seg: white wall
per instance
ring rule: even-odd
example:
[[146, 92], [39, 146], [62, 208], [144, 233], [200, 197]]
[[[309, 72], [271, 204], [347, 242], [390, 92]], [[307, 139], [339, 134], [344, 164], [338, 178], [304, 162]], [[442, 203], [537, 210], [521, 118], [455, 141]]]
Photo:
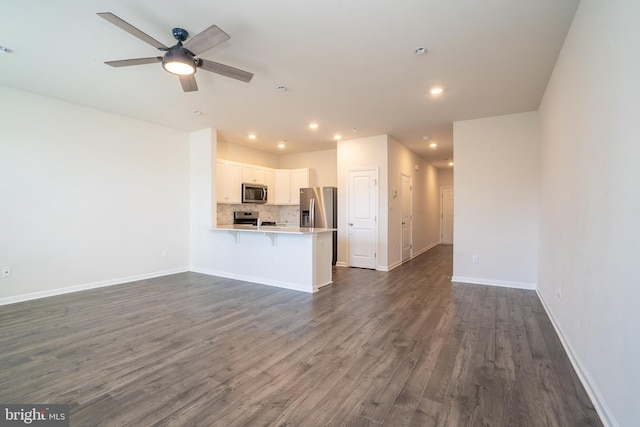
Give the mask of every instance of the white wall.
[[188, 267], [188, 142], [186, 133], [93, 110], [0, 86], [0, 193], [2, 197], [0, 212], [0, 265], [12, 267], [12, 277], [0, 279], [0, 304], [79, 289], [116, 283], [184, 270]]
[[387, 253], [388, 213], [387, 190], [388, 186], [387, 165], [387, 148], [388, 138], [385, 134], [378, 136], [339, 141], [337, 145], [338, 208], [338, 265], [347, 265], [347, 246], [348, 230], [346, 226], [348, 221], [346, 192], [347, 188], [347, 174], [349, 169], [364, 168], [378, 168], [379, 175], [378, 190], [378, 210], [380, 214], [378, 221], [378, 253], [377, 264], [382, 269], [388, 269]]
[[640, 421], [640, 283], [640, 167], [640, 60], [638, 54], [640, 43], [640, 2], [618, 0], [604, 1], [582, 0], [543, 98], [540, 110], [540, 237], [538, 290], [606, 425], [633, 426]]
[[453, 168], [450, 168], [446, 169], [439, 169], [438, 171], [438, 175], [439, 183], [441, 187], [453, 187], [453, 182], [454, 170]]
[[280, 168], [287, 169], [310, 168], [309, 175], [310, 186], [330, 186], [337, 187], [337, 149], [325, 150], [305, 153], [289, 154], [285, 154], [280, 157]]
[[441, 184], [439, 181], [438, 169], [426, 163], [424, 181], [416, 183], [415, 189], [414, 198], [419, 198], [426, 197], [426, 220], [427, 224], [426, 229], [426, 233], [421, 231], [420, 234], [415, 235], [417, 243], [416, 250], [421, 251], [430, 249], [440, 243], [440, 203], [441, 205], [440, 190]]
[[[537, 194], [538, 164], [537, 160], [538, 122], [537, 111], [503, 116], [458, 122], [454, 122], [454, 156], [456, 164], [454, 202], [454, 281], [535, 289], [537, 280], [537, 215], [538, 207]], [[474, 255], [478, 256], [478, 264], [471, 262]]]
[[216, 197], [215, 170], [216, 164], [215, 159], [217, 140], [217, 133], [212, 129], [204, 129], [190, 134], [189, 148], [190, 164], [189, 186], [190, 196], [189, 200], [190, 214], [190, 270], [195, 271], [209, 265], [214, 256], [212, 245], [210, 228], [217, 223], [215, 205]]
[[218, 134], [214, 135], [216, 142], [216, 149], [215, 153], [217, 158], [272, 168], [279, 168], [280, 156], [275, 154], [269, 153], [264, 151], [241, 145], [227, 142], [220, 139]]

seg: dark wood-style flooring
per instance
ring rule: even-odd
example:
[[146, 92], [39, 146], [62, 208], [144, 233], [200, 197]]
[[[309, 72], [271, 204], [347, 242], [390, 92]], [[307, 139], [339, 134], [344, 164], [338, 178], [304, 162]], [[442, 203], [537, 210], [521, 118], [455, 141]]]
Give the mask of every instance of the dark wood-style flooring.
[[150, 425], [193, 426], [320, 426], [324, 425], [381, 426], [565, 426], [602, 425], [534, 291], [450, 283], [453, 249], [442, 245], [387, 273], [360, 269], [336, 268], [332, 285], [313, 295], [191, 273], [186, 273], [0, 307], [0, 403], [71, 404], [71, 425], [145, 426]]

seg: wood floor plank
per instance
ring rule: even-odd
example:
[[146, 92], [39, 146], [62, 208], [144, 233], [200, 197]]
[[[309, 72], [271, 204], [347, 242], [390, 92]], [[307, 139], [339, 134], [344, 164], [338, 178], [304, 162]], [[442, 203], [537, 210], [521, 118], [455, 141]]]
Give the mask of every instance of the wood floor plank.
[[449, 282], [452, 274], [452, 246], [438, 246], [389, 272], [335, 267], [333, 284], [313, 295], [194, 273], [178, 274], [0, 307], [0, 402], [68, 404], [71, 409], [71, 425], [124, 426], [179, 425], [202, 426], [290, 425], [401, 426], [483, 425], [504, 426], [602, 425], [596, 412], [578, 378], [535, 292]]

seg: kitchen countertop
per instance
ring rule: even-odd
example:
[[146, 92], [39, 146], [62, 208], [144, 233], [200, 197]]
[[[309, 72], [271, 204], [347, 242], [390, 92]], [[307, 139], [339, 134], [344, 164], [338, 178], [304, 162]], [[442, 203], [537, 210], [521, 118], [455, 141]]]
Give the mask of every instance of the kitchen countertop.
[[220, 225], [211, 228], [212, 230], [231, 231], [256, 232], [267, 233], [292, 234], [317, 234], [319, 233], [336, 231], [338, 229], [332, 228], [311, 228], [288, 225], [280, 226], [282, 225], [270, 226], [257, 226], [241, 224], [231, 224], [227, 225]]

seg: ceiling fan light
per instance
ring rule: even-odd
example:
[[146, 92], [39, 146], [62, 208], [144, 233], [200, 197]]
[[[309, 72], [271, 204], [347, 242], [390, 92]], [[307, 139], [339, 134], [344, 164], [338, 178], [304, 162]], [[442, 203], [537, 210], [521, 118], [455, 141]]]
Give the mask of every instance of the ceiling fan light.
[[186, 53], [180, 49], [172, 49], [165, 54], [162, 64], [165, 70], [170, 73], [178, 75], [190, 75], [195, 73], [197, 64], [196, 63], [196, 59]]
[[164, 69], [168, 72], [173, 74], [180, 75], [190, 75], [194, 73], [195, 69], [193, 65], [187, 64], [177, 61], [167, 62], [163, 64]]

